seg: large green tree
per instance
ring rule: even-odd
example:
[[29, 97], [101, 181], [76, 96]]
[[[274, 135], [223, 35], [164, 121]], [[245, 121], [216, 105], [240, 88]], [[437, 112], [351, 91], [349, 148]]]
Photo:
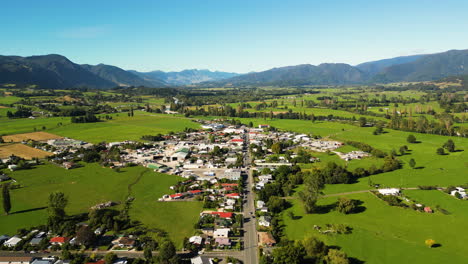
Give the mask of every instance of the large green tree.
[[446, 150], [447, 148], [447, 151], [451, 152], [455, 152], [456, 147], [455, 146], [455, 142], [454, 144], [453, 140], [449, 139], [443, 146]]
[[278, 247], [274, 249], [272, 253], [273, 261], [274, 264], [297, 264], [302, 263], [306, 254], [305, 250], [301, 243], [288, 242], [287, 244], [281, 247]]
[[8, 215], [11, 209], [11, 202], [9, 188], [8, 184], [3, 184], [2, 193], [3, 208], [6, 215]]
[[63, 192], [54, 192], [49, 195], [48, 204], [49, 217], [48, 218], [48, 225], [50, 229], [54, 232], [57, 232], [65, 217], [66, 216], [65, 209], [68, 203], [68, 200]]
[[327, 264], [348, 264], [350, 263], [348, 258], [346, 254], [342, 251], [337, 249], [330, 249], [328, 252], [327, 256], [325, 258]]
[[317, 259], [322, 257], [326, 254], [327, 248], [327, 246], [320, 240], [316, 237], [311, 235], [308, 235], [302, 242], [308, 257], [315, 258]]
[[176, 249], [174, 245], [171, 241], [167, 240], [168, 241], [163, 242], [159, 250], [159, 263], [164, 264], [176, 264], [180, 262], [178, 257], [176, 253]]
[[338, 202], [336, 207], [337, 211], [341, 212], [342, 213], [347, 214], [351, 213], [356, 210], [357, 206], [357, 201], [344, 197], [342, 197], [338, 199]]
[[304, 208], [306, 213], [313, 213], [316, 209], [317, 208], [316, 203], [318, 198], [321, 193], [321, 189], [323, 188], [323, 184], [317, 174], [310, 174], [306, 176], [304, 180], [304, 184], [305, 188], [299, 194], [301, 200], [302, 200]]

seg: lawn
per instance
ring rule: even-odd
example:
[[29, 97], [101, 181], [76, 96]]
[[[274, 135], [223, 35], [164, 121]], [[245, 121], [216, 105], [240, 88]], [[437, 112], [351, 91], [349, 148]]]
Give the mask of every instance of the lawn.
[[182, 248], [183, 237], [190, 237], [195, 232], [194, 225], [197, 221], [202, 210], [202, 202], [189, 201], [187, 202], [159, 202], [157, 198], [161, 198], [165, 194], [174, 193], [168, 188], [184, 178], [158, 173], [151, 173], [144, 176], [136, 185], [132, 187], [132, 196], [135, 197], [130, 213], [132, 219], [138, 219], [146, 226], [159, 228], [168, 232], [171, 239], [175, 242], [177, 247]]
[[[322, 213], [305, 215], [300, 202], [293, 200], [293, 208], [287, 209], [293, 211], [297, 219], [293, 220], [288, 217], [284, 216], [285, 233], [288, 238], [297, 240], [311, 234], [315, 235], [330, 245], [339, 246], [350, 256], [369, 263], [464, 263], [468, 257], [465, 239], [468, 235], [468, 230], [463, 228], [468, 220], [468, 202], [456, 200], [443, 193], [431, 193], [437, 191], [428, 191], [427, 194], [418, 194], [424, 197], [429, 196], [426, 200], [421, 198], [421, 202], [426, 202], [433, 198], [440, 202], [442, 206], [452, 211], [452, 215], [444, 215], [438, 212], [431, 214], [417, 212], [413, 210], [390, 206], [369, 193], [362, 193], [347, 196], [353, 199], [357, 199], [363, 202], [364, 212], [346, 215], [333, 210], [325, 209]], [[324, 228], [325, 224], [346, 224], [352, 228], [352, 234], [332, 235], [323, 235], [314, 230], [313, 226], [318, 225]], [[423, 242], [430, 237], [442, 245], [437, 248], [427, 248]], [[331, 205], [337, 201], [337, 197], [330, 197], [319, 200], [319, 204], [324, 206]]]
[[3, 208], [0, 212], [0, 233], [14, 235], [17, 229], [30, 227], [45, 224], [47, 216], [46, 204], [49, 194], [54, 191], [62, 191], [69, 197], [69, 204], [66, 209], [68, 214], [87, 213], [91, 206], [107, 201], [124, 202], [129, 194], [135, 198], [130, 211], [131, 219], [140, 221], [148, 227], [156, 227], [167, 231], [172, 239], [181, 246], [183, 237], [193, 235], [193, 224], [197, 221], [201, 208], [201, 203], [195, 202], [156, 202], [164, 193], [172, 193], [169, 187], [182, 179], [176, 176], [157, 173], [143, 167], [123, 168], [120, 173], [108, 168], [103, 168], [97, 164], [88, 164], [83, 167], [69, 170], [50, 164], [46, 164], [30, 170], [17, 171], [10, 174], [23, 187], [11, 191], [12, 208], [10, 216], [3, 215]]
[[21, 119], [3, 120], [0, 129], [0, 135], [4, 135], [31, 132], [35, 129], [40, 130], [44, 127], [47, 132], [61, 136], [77, 139], [93, 143], [98, 143], [104, 141], [108, 142], [130, 140], [140, 140], [142, 135], [154, 135], [160, 133], [164, 134], [172, 131], [175, 132], [182, 131], [187, 127], [194, 128], [198, 128], [199, 124], [193, 122], [189, 119], [184, 117], [168, 115], [147, 113], [139, 111], [135, 111], [135, 117], [128, 117], [126, 113], [112, 114], [113, 119], [95, 123], [70, 123], [70, 117], [64, 117], [43, 118], [31, 119]]
[[22, 99], [21, 97], [11, 96], [0, 96], [0, 105], [8, 105], [13, 104], [21, 100]]

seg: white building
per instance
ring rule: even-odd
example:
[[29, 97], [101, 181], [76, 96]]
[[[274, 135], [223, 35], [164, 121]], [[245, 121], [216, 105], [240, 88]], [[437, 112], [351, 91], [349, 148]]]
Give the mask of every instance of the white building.
[[16, 236], [15, 236], [13, 237], [12, 237], [5, 242], [4, 243], [5, 246], [10, 247], [15, 247], [21, 240], [22, 242], [22, 239]]
[[396, 188], [387, 188], [385, 189], [380, 189], [378, 190], [380, 194], [385, 195], [399, 195], [400, 193], [400, 189]]
[[189, 238], [189, 242], [193, 244], [200, 245], [202, 244], [202, 237], [200, 236], [193, 236]]
[[198, 257], [191, 258], [191, 264], [213, 264], [213, 261], [209, 258], [205, 258], [200, 256], [196, 256]]
[[455, 194], [458, 193], [459, 193], [462, 199], [468, 198], [467, 197], [466, 190], [460, 187], [456, 187], [456, 190], [451, 191], [450, 195], [451, 194], [453, 196], [457, 195]]
[[229, 233], [230, 229], [228, 228], [219, 228], [221, 229], [216, 229], [213, 234], [213, 237], [216, 238], [227, 238], [229, 237]]
[[260, 216], [259, 221], [260, 222], [258, 222], [260, 226], [269, 227], [271, 224], [271, 217], [267, 216]]

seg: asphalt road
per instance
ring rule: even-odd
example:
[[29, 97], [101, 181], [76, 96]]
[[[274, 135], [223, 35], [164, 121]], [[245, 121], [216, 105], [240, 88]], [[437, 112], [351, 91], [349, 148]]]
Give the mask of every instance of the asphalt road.
[[247, 151], [244, 158], [244, 166], [247, 170], [246, 187], [245, 189], [247, 193], [246, 196], [247, 201], [244, 205], [244, 217], [246, 220], [244, 224], [244, 264], [258, 264], [258, 238], [256, 228], [256, 218], [252, 217], [255, 215], [255, 206], [254, 202], [255, 198], [255, 195], [252, 191], [254, 183], [252, 172], [250, 168], [250, 153], [248, 150], [249, 143], [247, 135], [244, 140], [245, 144], [245, 147]]

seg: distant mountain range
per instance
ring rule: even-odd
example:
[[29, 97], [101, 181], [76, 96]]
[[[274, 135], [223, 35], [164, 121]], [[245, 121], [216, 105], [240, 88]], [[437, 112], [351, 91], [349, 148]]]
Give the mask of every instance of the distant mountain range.
[[173, 85], [184, 85], [195, 84], [203, 82], [220, 80], [240, 75], [235, 73], [215, 71], [191, 69], [189, 70], [185, 70], [178, 72], [172, 72], [154, 71], [148, 72], [128, 71], [136, 75], [137, 75], [145, 80], [152, 82], [156, 80], [161, 80], [168, 84]]
[[25, 57], [13, 56], [0, 56], [0, 84], [36, 85], [40, 87], [56, 89], [83, 87], [102, 89], [120, 86], [139, 86], [154, 87], [200, 85], [218, 86], [273, 85], [339, 85], [368, 84], [398, 82], [430, 81], [452, 76], [468, 74], [468, 50], [451, 50], [441, 53], [400, 57], [364, 63], [354, 66], [341, 63], [326, 63], [316, 66], [308, 64], [275, 68], [265, 71], [242, 74], [204, 70], [186, 70], [179, 72], [169, 72], [155, 71], [147, 72], [127, 71], [115, 66], [100, 64], [95, 66], [86, 64], [82, 65], [76, 64], [63, 56], [54, 54], [50, 55]]
[[434, 54], [400, 57], [364, 63], [354, 66], [339, 63], [333, 64], [322, 64], [315, 66], [309, 64], [276, 68], [265, 71], [246, 74], [212, 83], [209, 85], [228, 85], [232, 86], [247, 85], [329, 85], [364, 84], [399, 82], [426, 81], [438, 80], [445, 77], [457, 75], [468, 74], [468, 50], [452, 50], [446, 52]]
[[83, 87], [102, 89], [111, 88], [118, 86], [135, 86], [158, 87], [186, 85], [206, 81], [214, 81], [235, 76], [235, 73], [216, 72], [212, 72], [208, 70], [186, 70], [179, 72], [168, 72], [156, 71], [145, 73], [124, 70], [118, 67], [104, 64], [94, 65], [85, 64], [81, 65], [74, 63], [65, 57], [60, 55], [53, 54], [49, 55], [25, 57], [13, 56], [0, 56], [0, 84], [36, 85], [45, 88], [57, 89]]

